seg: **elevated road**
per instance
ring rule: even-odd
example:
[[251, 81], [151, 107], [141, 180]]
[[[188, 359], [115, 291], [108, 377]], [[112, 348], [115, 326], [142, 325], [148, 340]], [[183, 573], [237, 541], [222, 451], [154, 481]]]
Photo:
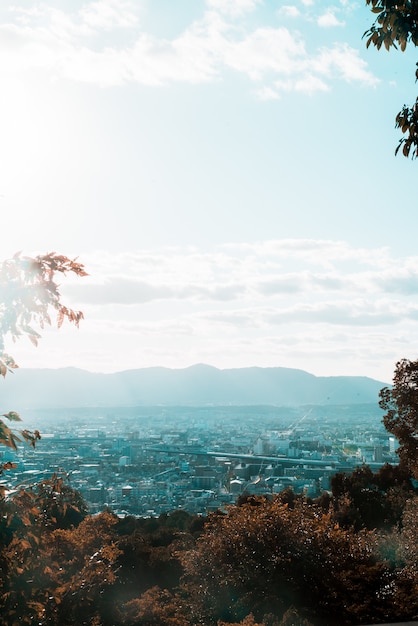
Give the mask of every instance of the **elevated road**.
[[148, 451], [159, 453], [183, 455], [190, 455], [210, 457], [234, 459], [240, 461], [253, 462], [257, 462], [261, 461], [265, 462], [278, 464], [289, 467], [298, 466], [314, 466], [335, 468], [341, 465], [339, 461], [322, 460], [316, 459], [287, 457], [282, 455], [278, 456], [257, 455], [245, 453], [235, 453], [219, 451], [209, 451], [198, 448], [179, 448], [167, 446], [151, 446], [144, 448]]

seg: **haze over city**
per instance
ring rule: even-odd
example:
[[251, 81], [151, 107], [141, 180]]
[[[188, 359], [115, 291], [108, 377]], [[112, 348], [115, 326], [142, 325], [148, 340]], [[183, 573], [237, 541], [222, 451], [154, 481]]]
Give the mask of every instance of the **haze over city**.
[[2, 80], [0, 165], [1, 171], [2, 257], [56, 251], [83, 261], [90, 277], [62, 282], [63, 301], [86, 314], [80, 328], [46, 329], [37, 350], [25, 339], [9, 347], [21, 367], [78, 367], [103, 373], [157, 365], [179, 369], [201, 362], [221, 368], [282, 366], [303, 369], [316, 375], [359, 375], [390, 382], [396, 360], [416, 357], [418, 346], [416, 164], [393, 154], [399, 138], [393, 120], [403, 104], [415, 101], [415, 53], [366, 49], [363, 34], [374, 20], [364, 3], [304, 0], [289, 4], [258, 0], [114, 0], [54, 2], [4, 1], [0, 8], [0, 75]]

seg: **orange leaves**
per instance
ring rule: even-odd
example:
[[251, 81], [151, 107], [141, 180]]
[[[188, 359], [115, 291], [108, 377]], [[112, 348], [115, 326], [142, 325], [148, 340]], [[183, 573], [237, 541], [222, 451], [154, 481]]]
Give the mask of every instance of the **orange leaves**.
[[[353, 598], [361, 600], [361, 590], [355, 590], [357, 572], [362, 568], [373, 580], [373, 584], [379, 585], [384, 566], [375, 571], [374, 551], [376, 540], [374, 533], [365, 531], [355, 534], [350, 530], [340, 528], [330, 512], [325, 514], [321, 508], [298, 499], [292, 508], [282, 503], [279, 497], [272, 500], [260, 499], [229, 509], [227, 515], [211, 515], [203, 535], [198, 539], [196, 549], [185, 554], [183, 560], [188, 580], [193, 589], [197, 610], [205, 619], [208, 615], [221, 616], [224, 606], [228, 606], [232, 615], [239, 616], [240, 606], [236, 598], [244, 598], [249, 608], [257, 607], [257, 611], [262, 614], [263, 601], [266, 609], [282, 612], [290, 598], [305, 607], [310, 606], [328, 618], [328, 623], [343, 623], [350, 614], [341, 612], [341, 606]], [[201, 586], [193, 586], [197, 579]]]
[[77, 262], [77, 258], [72, 260], [63, 255], [57, 255], [54, 251], [45, 255], [36, 257], [35, 261], [42, 267], [47, 274], [51, 275], [55, 272], [61, 272], [65, 274], [69, 272], [72, 272], [77, 275], [82, 277], [88, 275], [84, 268], [83, 264]]
[[20, 546], [22, 549], [26, 549], [30, 550], [32, 547], [30, 543], [30, 542], [25, 539], [21, 539], [20, 542]]
[[39, 602], [29, 602], [28, 604], [28, 608], [31, 612], [36, 614], [37, 618], [41, 618], [45, 612], [45, 609], [43, 604]]
[[11, 421], [22, 421], [18, 413], [14, 411], [10, 411], [6, 414], [1, 415]]
[[26, 429], [21, 431], [20, 432], [20, 433], [24, 440], [28, 443], [33, 447], [35, 447], [36, 443], [36, 441], [41, 439], [41, 436], [38, 430], [36, 430], [32, 432]]
[[38, 346], [38, 341], [37, 337], [32, 334], [28, 334], [28, 337], [32, 344], [36, 347]]
[[81, 311], [74, 311], [64, 306], [60, 306], [58, 312], [57, 326], [60, 328], [65, 318], [66, 318], [77, 327], [79, 327], [79, 322], [85, 317]]
[[59, 311], [57, 321], [57, 327], [59, 328], [61, 327], [64, 320], [64, 315], [65, 317], [64, 311], [64, 307], [62, 307]]
[[[32, 432], [26, 429], [19, 431], [18, 435], [11, 429], [0, 419], [0, 443], [17, 451], [17, 443], [21, 443], [22, 439], [29, 443], [33, 447], [35, 447], [37, 441], [41, 439], [41, 436], [38, 430]], [[11, 411], [7, 414], [2, 415], [10, 420], [21, 421], [20, 417], [15, 411]]]
[[[18, 468], [17, 467], [17, 464], [13, 462], [9, 461], [0, 465], [0, 474], [4, 471], [5, 471]], [[4, 490], [5, 491], [6, 491], [5, 487]]]
[[4, 378], [6, 375], [6, 373], [11, 371], [14, 369], [18, 368], [18, 366], [15, 362], [13, 358], [0, 350], [0, 373]]
[[[33, 326], [38, 325], [42, 330], [45, 324], [51, 324], [50, 309], [57, 311], [58, 329], [66, 318], [77, 327], [84, 316], [81, 311], [75, 311], [61, 303], [58, 285], [55, 281], [55, 274], [60, 273], [65, 275], [71, 272], [79, 277], [87, 276], [84, 266], [76, 260], [53, 252], [35, 257], [22, 257], [19, 251], [10, 259], [0, 263], [0, 375], [5, 377], [7, 373], [18, 367], [13, 358], [3, 351], [5, 339], [8, 335], [14, 341], [25, 335], [36, 347], [41, 336]], [[39, 430], [32, 432], [24, 430], [16, 434], [0, 420], [0, 443], [17, 450], [16, 442], [21, 441], [21, 437], [33, 447], [40, 438]], [[13, 421], [20, 421], [18, 414], [12, 411], [2, 416]]]
[[8, 369], [8, 365], [2, 356], [1, 349], [4, 343], [4, 338], [9, 334], [14, 341], [25, 334], [36, 347], [40, 334], [33, 328], [32, 323], [37, 324], [42, 329], [45, 324], [51, 324], [51, 319], [49, 313], [50, 308], [56, 310], [58, 317], [58, 328], [62, 325], [64, 317], [77, 326], [84, 315], [79, 311], [75, 311], [62, 304], [60, 299], [59, 286], [55, 280], [57, 274], [66, 274], [71, 273], [80, 277], [87, 276], [84, 266], [76, 260], [53, 252], [35, 257], [22, 257], [19, 252], [11, 259], [4, 261], [0, 266], [0, 360], [0, 374], [4, 376]]
[[17, 450], [16, 442], [19, 442], [20, 440], [18, 436], [0, 419], [0, 443], [15, 450]]
[[[187, 609], [179, 597], [167, 590], [154, 586], [143, 593], [139, 598], [135, 598], [126, 603], [124, 607], [125, 623], [130, 624], [147, 624], [150, 626], [157, 626], [161, 624], [168, 626], [188, 626], [192, 623], [190, 619], [190, 615], [187, 615]], [[258, 626], [253, 622], [246, 622], [246, 626]], [[221, 622], [217, 623], [221, 626]]]

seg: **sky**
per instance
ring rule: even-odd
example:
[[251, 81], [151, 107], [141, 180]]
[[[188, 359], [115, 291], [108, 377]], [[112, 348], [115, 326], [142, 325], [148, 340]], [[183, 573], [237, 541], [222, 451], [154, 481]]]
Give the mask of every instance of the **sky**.
[[418, 205], [416, 193], [417, 163], [393, 154], [400, 136], [393, 123], [401, 106], [415, 102], [416, 51], [368, 50], [363, 35], [374, 19], [365, 2], [309, 0], [78, 0], [3, 0], [0, 6], [0, 207], [3, 260], [20, 251], [28, 256], [54, 251], [83, 262], [89, 277], [62, 281], [62, 301], [86, 315], [78, 330], [69, 325], [45, 330], [37, 349], [24, 339], [8, 348], [21, 367], [77, 367], [102, 373], [151, 366], [182, 368], [203, 362], [220, 368], [281, 366], [302, 369], [319, 376], [358, 375], [390, 382], [397, 359], [418, 357]]

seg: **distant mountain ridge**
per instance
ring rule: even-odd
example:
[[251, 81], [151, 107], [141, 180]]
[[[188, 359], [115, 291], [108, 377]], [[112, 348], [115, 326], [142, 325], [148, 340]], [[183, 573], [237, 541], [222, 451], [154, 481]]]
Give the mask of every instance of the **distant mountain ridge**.
[[325, 405], [377, 403], [379, 390], [387, 384], [367, 377], [354, 376], [317, 377], [303, 370], [279, 367], [252, 367], [232, 369], [218, 369], [208, 365], [199, 364], [183, 369], [173, 369], [158, 367], [128, 370], [114, 373], [95, 373], [75, 368], [47, 369], [18, 369], [0, 382], [0, 395], [1, 411], [15, 410], [71, 407], [163, 405], [187, 405], [191, 406], [216, 405], [288, 405], [297, 406], [309, 404]]

